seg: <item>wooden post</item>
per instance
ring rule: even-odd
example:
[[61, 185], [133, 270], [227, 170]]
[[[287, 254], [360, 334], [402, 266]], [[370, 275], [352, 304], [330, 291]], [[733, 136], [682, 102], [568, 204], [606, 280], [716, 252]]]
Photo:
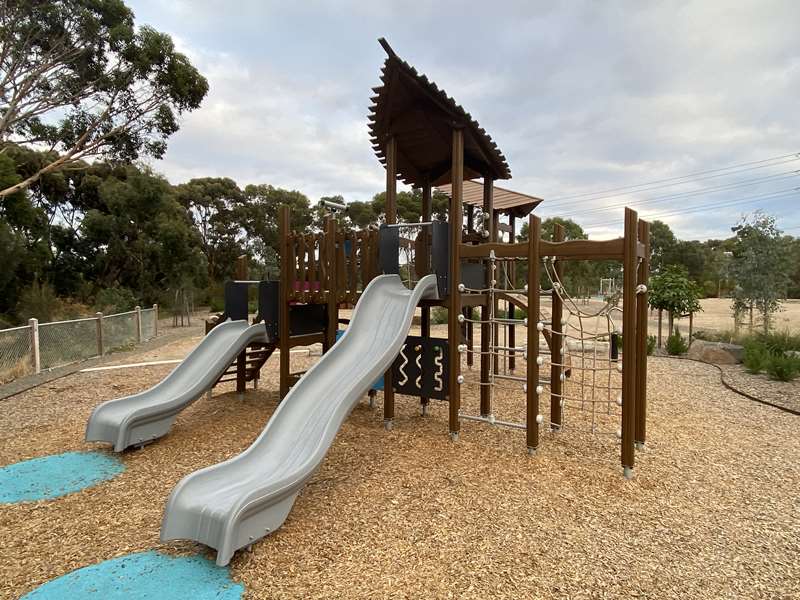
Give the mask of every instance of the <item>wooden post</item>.
[[[397, 178], [396, 139], [391, 135], [386, 142], [386, 197], [385, 216], [387, 225], [396, 223], [396, 188]], [[395, 403], [392, 372], [391, 366], [384, 374], [383, 409], [384, 427], [388, 430], [392, 428], [395, 412]]]
[[158, 333], [159, 308], [158, 304], [154, 304], [153, 307], [154, 322], [153, 333], [153, 337], [157, 337]]
[[[320, 246], [320, 261], [324, 266], [326, 274], [325, 286], [327, 290], [327, 322], [325, 352], [336, 342], [336, 332], [338, 328], [338, 304], [339, 288], [342, 283], [337, 280], [337, 267], [336, 238], [337, 234], [336, 221], [332, 216], [327, 216], [325, 224], [324, 248]], [[350, 260], [355, 264], [355, 241], [353, 241]], [[357, 288], [356, 280], [353, 276], [353, 290]]]
[[235, 265], [235, 279], [242, 281], [249, 279], [248, 274], [248, 259], [247, 255], [242, 255], [237, 257]]
[[[648, 302], [649, 292], [645, 291], [637, 294], [636, 301], [637, 305], [636, 334], [636, 411], [635, 444], [637, 448], [643, 447], [646, 441], [647, 384], [647, 348], [648, 326]], [[644, 255], [638, 269], [637, 285], [648, 286], [649, 282], [650, 256], [649, 223], [645, 221], [638, 221], [638, 239], [644, 246]]]
[[540, 371], [538, 362], [539, 354], [539, 331], [537, 326], [540, 312], [540, 295], [539, 290], [540, 270], [539, 242], [541, 235], [541, 221], [539, 217], [531, 214], [529, 218], [528, 263], [528, 284], [527, 303], [528, 307], [527, 348], [526, 410], [526, 442], [529, 454], [533, 452], [539, 447], [539, 379]]
[[137, 343], [141, 343], [143, 335], [142, 334], [142, 326], [141, 311], [141, 307], [137, 305], [134, 309], [135, 313], [136, 327]]
[[[490, 295], [486, 294], [485, 300], [481, 307], [481, 325], [480, 329], [481, 341], [480, 381], [484, 385], [480, 385], [480, 413], [483, 417], [491, 414], [491, 391], [487, 385], [490, 380], [490, 371], [492, 365], [490, 351], [491, 326], [489, 322], [490, 314]], [[489, 215], [493, 218], [494, 213], [493, 200], [493, 179], [486, 174], [483, 178], [483, 203], [482, 210], [485, 215]], [[489, 264], [486, 264], [486, 288], [491, 282], [492, 276]], [[490, 240], [494, 227], [491, 221], [484, 223], [484, 228], [490, 232]]]
[[[560, 296], [555, 289], [559, 281], [563, 281], [564, 265], [562, 260], [553, 257], [553, 270], [557, 276], [553, 286], [551, 316], [551, 367], [550, 378], [551, 386], [550, 418], [552, 430], [559, 430], [562, 425], [562, 406], [563, 394], [562, 375], [565, 371], [562, 365], [564, 357], [563, 348], [565, 339], [563, 333], [563, 304]], [[563, 242], [565, 238], [564, 226], [557, 222], [554, 226], [553, 242]], [[534, 282], [537, 286], [539, 282]]]
[[623, 345], [622, 392], [621, 443], [621, 461], [625, 477], [629, 478], [633, 476], [636, 409], [636, 327], [637, 323], [636, 300], [637, 258], [637, 212], [627, 207], [625, 213], [623, 271], [623, 338], [629, 342]]
[[283, 400], [289, 389], [290, 363], [290, 332], [289, 299], [291, 287], [293, 283], [290, 273], [294, 271], [290, 267], [290, 262], [292, 258], [289, 246], [290, 224], [290, 209], [286, 204], [280, 207], [279, 220], [280, 275], [279, 290], [279, 347], [280, 369], [279, 398]]
[[450, 245], [448, 323], [449, 357], [449, 428], [451, 439], [457, 439], [460, 428], [459, 416], [461, 395], [460, 383], [461, 377], [461, 358], [458, 347], [461, 342], [458, 317], [461, 313], [461, 296], [457, 288], [461, 281], [460, 268], [460, 248], [462, 228], [462, 218], [464, 151], [463, 129], [454, 126], [452, 133], [451, 199], [449, 215], [450, 219]]
[[97, 353], [98, 356], [104, 356], [103, 326], [103, 313], [98, 311], [95, 316], [96, 316], [96, 331]]
[[[516, 347], [516, 327], [513, 323], [508, 326], [508, 346], [512, 348]], [[516, 274], [515, 263], [513, 260], [508, 262], [508, 272], [511, 288], [516, 288], [516, 281], [515, 276]], [[510, 237], [510, 243], [515, 243], [515, 215], [509, 215]], [[513, 373], [516, 363], [515, 352], [511, 351], [508, 358], [509, 370]], [[514, 320], [516, 306], [510, 302], [508, 304], [508, 317]]]
[[35, 374], [39, 374], [41, 371], [40, 348], [39, 341], [39, 334], [38, 319], [34, 318], [29, 319], [30, 335], [31, 359], [31, 363]]
[[[428, 177], [426, 177], [422, 187], [422, 221], [427, 222], [431, 221], [432, 215], [432, 193], [430, 181]], [[430, 273], [430, 245], [431, 237], [430, 228], [423, 227], [421, 233], [423, 237], [423, 255], [415, 257], [417, 261], [424, 260], [425, 271]], [[421, 336], [425, 338], [430, 338], [431, 316], [431, 309], [428, 305], [421, 308]], [[420, 399], [423, 415], [426, 413], [429, 402], [429, 398], [423, 396]]]

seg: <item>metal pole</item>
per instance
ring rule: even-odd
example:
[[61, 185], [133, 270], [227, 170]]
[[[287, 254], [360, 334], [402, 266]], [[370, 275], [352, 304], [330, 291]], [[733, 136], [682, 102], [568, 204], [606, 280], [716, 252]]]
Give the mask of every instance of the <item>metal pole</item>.
[[136, 327], [137, 343], [142, 343], [142, 328], [141, 311], [141, 307], [137, 305], [134, 310], [135, 312]]

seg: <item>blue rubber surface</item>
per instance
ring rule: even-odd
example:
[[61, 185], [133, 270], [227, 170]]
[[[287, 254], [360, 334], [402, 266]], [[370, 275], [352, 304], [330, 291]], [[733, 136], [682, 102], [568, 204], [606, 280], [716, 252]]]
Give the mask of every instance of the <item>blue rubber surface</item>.
[[116, 456], [103, 452], [67, 452], [61, 454], [46, 456], [16, 463], [0, 468], [0, 503], [16, 503], [55, 498], [79, 491], [96, 484], [113, 478], [124, 470], [124, 465]]
[[218, 567], [212, 562], [200, 556], [175, 557], [151, 551], [119, 557], [79, 569], [46, 583], [21, 598], [28, 600], [79, 600], [83, 599], [102, 600], [132, 599], [143, 600], [181, 599], [202, 600], [239, 600], [242, 596], [245, 587], [232, 581], [227, 568]]

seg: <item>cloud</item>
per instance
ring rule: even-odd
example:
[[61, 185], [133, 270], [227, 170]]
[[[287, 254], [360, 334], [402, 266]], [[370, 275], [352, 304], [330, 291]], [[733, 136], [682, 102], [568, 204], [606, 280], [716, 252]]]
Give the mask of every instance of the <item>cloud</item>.
[[[312, 197], [340, 193], [350, 200], [365, 200], [383, 187], [385, 177], [369, 143], [366, 118], [370, 88], [376, 85], [384, 55], [375, 40], [385, 35], [398, 53], [454, 96], [489, 131], [509, 160], [514, 179], [501, 185], [546, 198], [541, 215], [563, 214], [586, 224], [617, 219], [622, 209], [581, 217], [586, 210], [626, 201], [635, 206], [655, 194], [643, 192], [567, 205], [548, 199], [662, 179], [798, 151], [796, 131], [800, 130], [800, 50], [796, 33], [800, 4], [790, 0], [731, 2], [706, 0], [663, 3], [507, 2], [501, 10], [488, 9], [485, 2], [311, 2], [290, 4], [247, 0], [224, 12], [216, 2], [183, 0], [165, 4], [147, 0], [132, 1], [138, 20], [170, 33], [210, 81], [211, 91], [202, 108], [186, 117], [164, 160], [154, 166], [175, 182], [198, 176], [229, 176], [241, 183], [266, 183], [298, 189]], [[724, 235], [747, 206], [733, 206], [709, 212], [664, 217], [682, 238]], [[777, 183], [677, 201], [672, 206], [688, 208], [781, 189]], [[784, 217], [778, 224], [800, 226], [800, 216], [793, 217], [791, 198], [762, 202], [764, 208]], [[673, 193], [703, 189], [709, 183], [696, 182], [673, 188]], [[591, 230], [593, 236], [615, 235], [620, 228], [602, 226]], [[642, 215], [659, 215], [658, 207], [643, 205]], [[745, 173], [727, 179], [733, 183], [759, 174]]]

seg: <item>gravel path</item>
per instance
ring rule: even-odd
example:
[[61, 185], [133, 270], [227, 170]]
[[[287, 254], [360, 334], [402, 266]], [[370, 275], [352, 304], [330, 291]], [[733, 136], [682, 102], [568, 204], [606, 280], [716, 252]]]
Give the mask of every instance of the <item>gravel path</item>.
[[[464, 422], [460, 442], [451, 444], [447, 435], [447, 405], [434, 402], [430, 417], [421, 418], [414, 398], [398, 396], [395, 430], [384, 432], [380, 410], [360, 404], [345, 424], [320, 470], [299, 498], [284, 528], [233, 559], [231, 576], [246, 586], [248, 598], [487, 598], [800, 598], [800, 442], [798, 417], [749, 401], [721, 386], [716, 368], [693, 362], [653, 358], [649, 366], [649, 436], [647, 448], [637, 454], [636, 479], [622, 478], [613, 418], [597, 418], [604, 436], [585, 433], [590, 416], [568, 406], [565, 431], [544, 436], [540, 451], [532, 458], [525, 453], [523, 432]], [[154, 445], [123, 455], [127, 471], [112, 481], [57, 500], [0, 507], [0, 597], [12, 598], [72, 569], [150, 547], [183, 554], [199, 550], [190, 543], [160, 545], [158, 535], [164, 503], [173, 486], [183, 475], [241, 452], [255, 438], [276, 406], [277, 360], [269, 360], [260, 389], [238, 400], [229, 385], [209, 400], [204, 397], [180, 415], [172, 432]], [[134, 370], [77, 373], [5, 400], [0, 418], [0, 463], [5, 464], [36, 456], [92, 447], [82, 441], [87, 415], [99, 401], [149, 387], [169, 372], [169, 365]], [[511, 384], [498, 390], [495, 411], [498, 418], [522, 419], [524, 402], [521, 391]], [[147, 361], [187, 352], [190, 343], [148, 352]], [[478, 401], [474, 389], [465, 385], [465, 408], [474, 409]], [[293, 357], [294, 369], [317, 358]]]

